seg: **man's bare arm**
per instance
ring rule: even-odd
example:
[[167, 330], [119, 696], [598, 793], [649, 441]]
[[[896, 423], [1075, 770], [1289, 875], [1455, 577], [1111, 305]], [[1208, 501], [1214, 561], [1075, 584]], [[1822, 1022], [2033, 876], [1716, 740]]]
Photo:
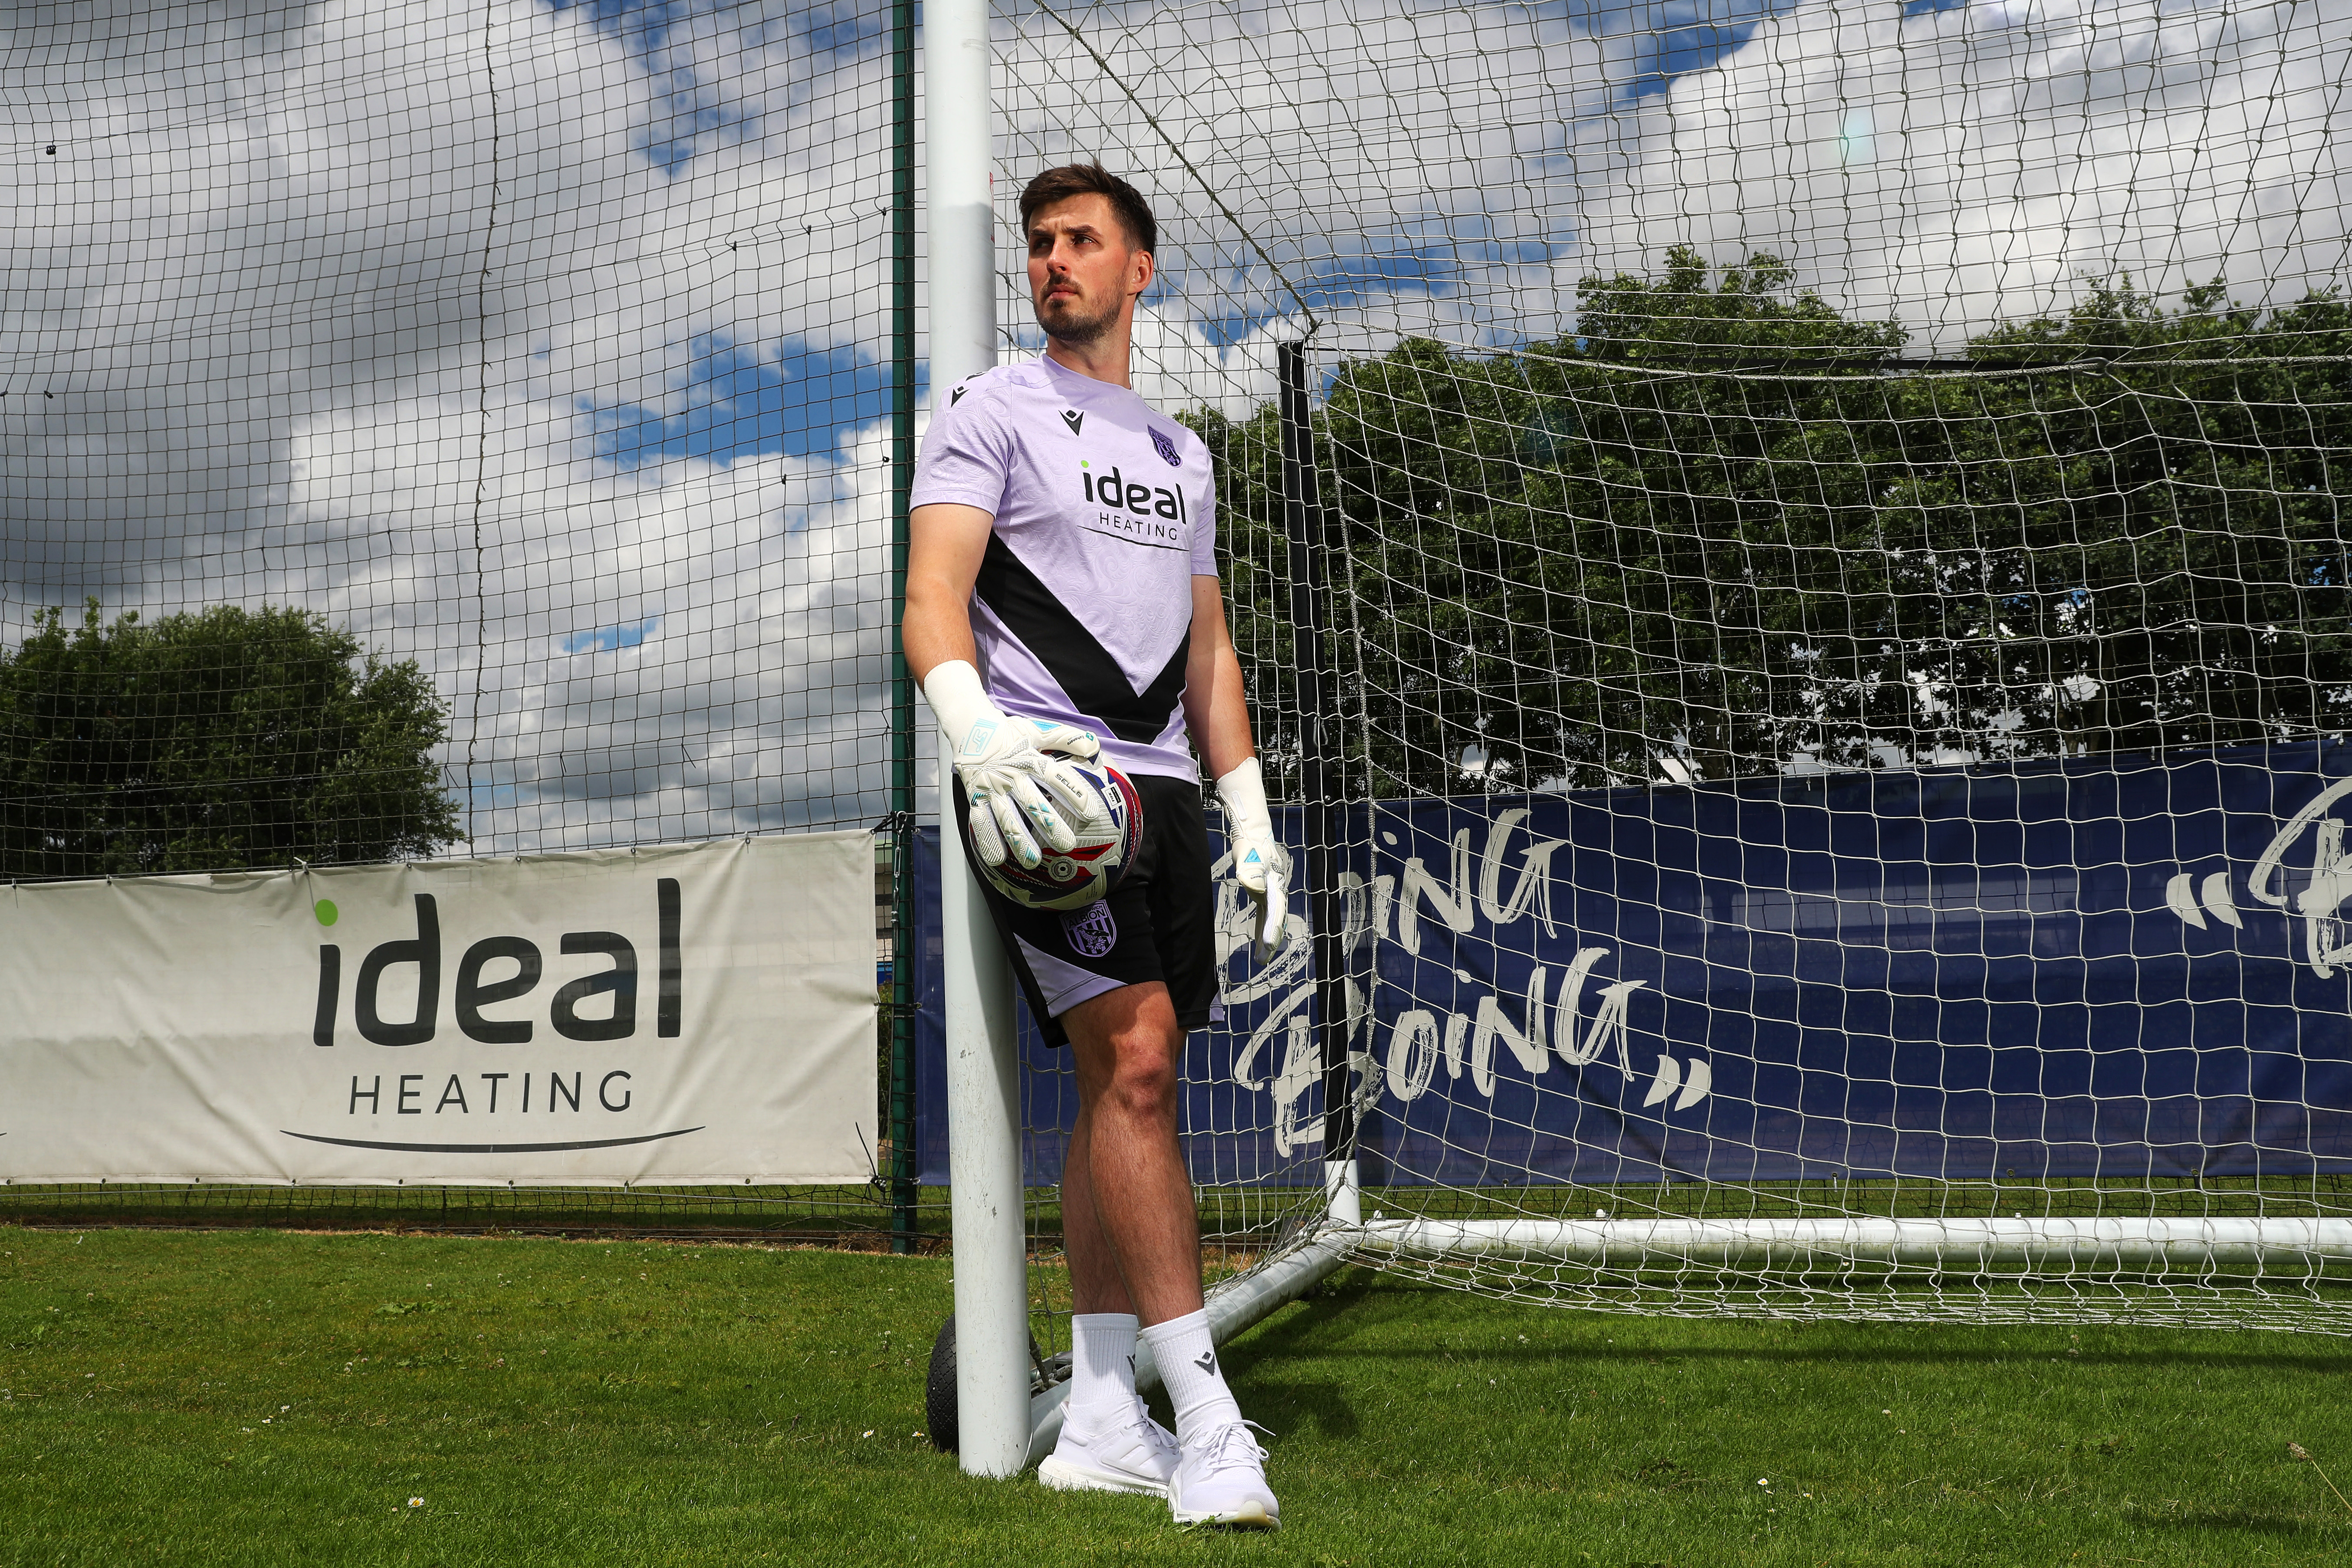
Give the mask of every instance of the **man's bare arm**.
[[976, 507], [937, 502], [914, 508], [909, 518], [909, 549], [902, 637], [909, 673], [919, 685], [936, 665], [954, 659], [976, 664], [976, 643], [971, 626], [969, 604], [992, 528], [992, 515]]
[[1222, 779], [1255, 756], [1241, 671], [1231, 640], [1219, 578], [1197, 574], [1192, 579], [1193, 609], [1183, 703], [1188, 728], [1211, 780]]
[[1261, 772], [1255, 758], [1237, 654], [1232, 643], [1218, 578], [1197, 574], [1192, 578], [1194, 607], [1183, 704], [1189, 730], [1223, 806], [1234, 877], [1252, 901], [1251, 933], [1259, 963], [1269, 962], [1287, 941], [1286, 915], [1290, 860], [1275, 835]]

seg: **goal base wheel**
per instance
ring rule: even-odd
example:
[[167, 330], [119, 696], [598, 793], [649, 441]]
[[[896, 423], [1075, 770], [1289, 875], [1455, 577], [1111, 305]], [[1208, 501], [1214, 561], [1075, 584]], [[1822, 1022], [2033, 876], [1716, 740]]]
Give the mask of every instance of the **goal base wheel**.
[[[935, 1339], [928, 1368], [925, 1393], [927, 1432], [934, 1448], [943, 1452], [960, 1452], [960, 1427], [956, 1384], [957, 1352], [954, 1313], [945, 1319]], [[1072, 1356], [1066, 1352], [1051, 1358], [1044, 1358], [1033, 1334], [1028, 1343], [1033, 1371], [1032, 1395], [1042, 1393], [1071, 1375]]]
[[931, 1445], [939, 1451], [951, 1453], [959, 1451], [959, 1421], [956, 1387], [956, 1344], [954, 1314], [950, 1313], [939, 1329], [929, 1363], [925, 1394], [927, 1429]]

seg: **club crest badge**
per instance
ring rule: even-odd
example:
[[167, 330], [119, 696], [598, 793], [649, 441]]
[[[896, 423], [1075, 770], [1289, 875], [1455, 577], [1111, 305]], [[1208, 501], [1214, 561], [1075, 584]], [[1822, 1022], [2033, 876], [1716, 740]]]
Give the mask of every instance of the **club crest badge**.
[[1148, 427], [1156, 449], [1160, 456], [1171, 466], [1181, 465], [1181, 457], [1173, 439], [1156, 427]]
[[1117, 926], [1106, 903], [1097, 902], [1081, 910], [1069, 912], [1062, 917], [1066, 936], [1074, 951], [1086, 957], [1099, 957], [1108, 954], [1117, 942]]

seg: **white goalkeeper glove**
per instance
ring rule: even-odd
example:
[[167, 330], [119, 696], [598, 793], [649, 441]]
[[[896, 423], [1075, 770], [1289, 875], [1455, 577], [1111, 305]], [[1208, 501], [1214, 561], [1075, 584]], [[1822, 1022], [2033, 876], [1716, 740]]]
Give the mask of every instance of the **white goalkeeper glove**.
[[1287, 889], [1291, 868], [1290, 855], [1275, 836], [1258, 759], [1253, 758], [1215, 781], [1224, 809], [1235, 877], [1252, 900], [1252, 936], [1255, 961], [1263, 967], [1285, 946]]
[[1099, 742], [1089, 730], [1003, 713], [987, 695], [976, 669], [967, 661], [949, 661], [933, 668], [922, 686], [940, 727], [948, 758], [966, 788], [972, 844], [986, 865], [1001, 865], [1009, 856], [1032, 870], [1044, 859], [1040, 845], [1065, 852], [1076, 844], [1076, 831], [1108, 816], [1100, 797], [1064, 758], [1091, 760], [1099, 755]]

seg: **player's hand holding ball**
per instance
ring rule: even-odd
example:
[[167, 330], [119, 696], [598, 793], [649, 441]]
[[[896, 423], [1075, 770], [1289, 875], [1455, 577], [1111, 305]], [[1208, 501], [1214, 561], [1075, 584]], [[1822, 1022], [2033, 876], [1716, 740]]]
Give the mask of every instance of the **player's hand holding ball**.
[[1216, 787], [1224, 808], [1235, 877], [1253, 903], [1251, 932], [1255, 961], [1262, 966], [1269, 961], [1285, 946], [1288, 879], [1291, 873], [1291, 856], [1275, 837], [1259, 762], [1255, 757], [1218, 779]]
[[1095, 735], [1078, 727], [1003, 714], [987, 696], [976, 669], [962, 660], [936, 665], [923, 683], [925, 695], [938, 717], [952, 764], [970, 798], [969, 821], [974, 847], [986, 865], [1001, 865], [1009, 856], [1027, 869], [1040, 866], [1045, 850], [1066, 852], [1076, 844], [1078, 831], [1108, 817], [1098, 793], [1065, 758], [1091, 760], [1100, 754]]

